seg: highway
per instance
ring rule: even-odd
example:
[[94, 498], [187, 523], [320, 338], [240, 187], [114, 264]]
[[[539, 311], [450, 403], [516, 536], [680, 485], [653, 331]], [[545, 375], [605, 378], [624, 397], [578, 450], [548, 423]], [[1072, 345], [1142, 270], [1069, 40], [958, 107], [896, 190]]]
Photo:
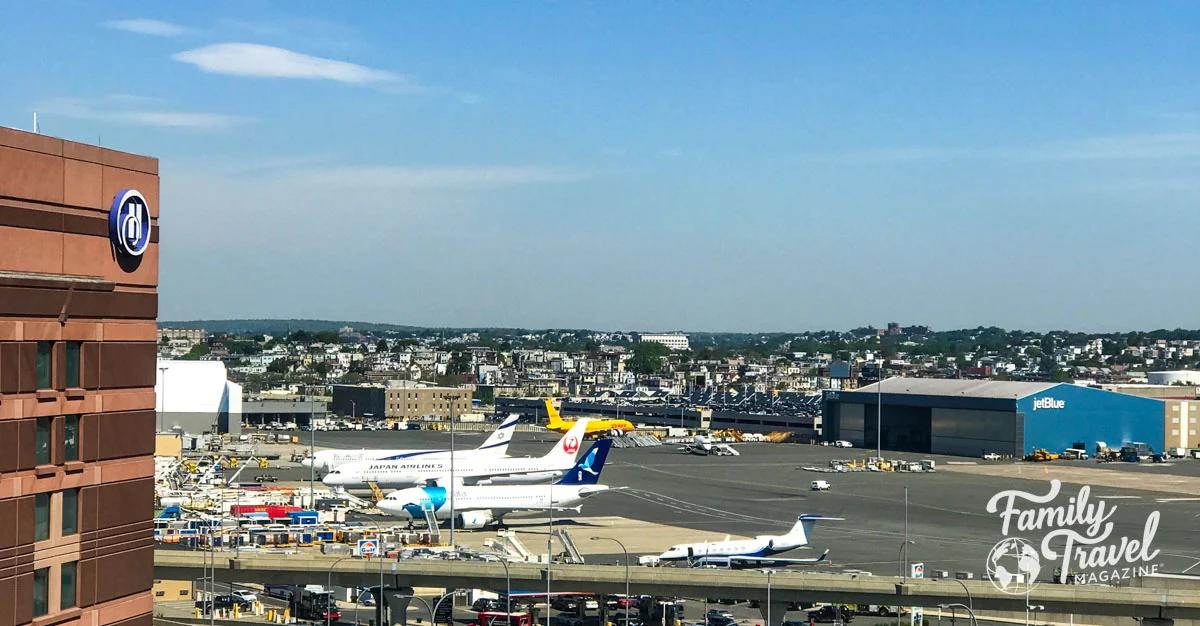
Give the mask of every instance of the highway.
[[[818, 602], [936, 606], [942, 603], [970, 603], [978, 610], [1023, 612], [1027, 596], [1005, 594], [986, 581], [903, 580], [898, 577], [838, 575], [779, 571], [689, 569], [633, 567], [627, 570], [634, 593], [675, 597], [724, 598], [760, 601], [782, 606], [789, 602]], [[218, 553], [215, 574], [217, 582], [310, 584], [332, 578], [333, 585], [378, 585], [382, 574], [386, 587], [403, 588], [419, 586], [504, 589], [506, 571], [501, 563], [420, 559], [405, 560], [336, 558], [305, 555], [258, 555], [233, 558], [227, 553]], [[1028, 601], [1049, 613], [1170, 619], [1200, 619], [1200, 592], [1187, 591], [1044, 584], [1031, 591]], [[551, 569], [551, 585], [563, 589], [601, 593], [623, 593], [627, 569], [616, 565], [555, 565]], [[155, 578], [191, 580], [202, 577], [206, 553], [158, 550], [155, 555]], [[545, 588], [547, 568], [542, 564], [512, 563], [508, 566], [513, 588]], [[781, 621], [783, 610], [773, 611], [778, 616]], [[970, 591], [969, 601], [962, 585]]]

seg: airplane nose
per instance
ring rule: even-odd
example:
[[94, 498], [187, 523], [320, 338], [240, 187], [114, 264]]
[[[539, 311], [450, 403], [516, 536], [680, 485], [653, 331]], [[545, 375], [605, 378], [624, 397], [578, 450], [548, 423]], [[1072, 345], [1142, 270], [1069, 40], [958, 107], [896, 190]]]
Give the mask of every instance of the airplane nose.
[[307, 457], [301, 461], [301, 465], [304, 467], [312, 467], [313, 463], [313, 461], [312, 457]]

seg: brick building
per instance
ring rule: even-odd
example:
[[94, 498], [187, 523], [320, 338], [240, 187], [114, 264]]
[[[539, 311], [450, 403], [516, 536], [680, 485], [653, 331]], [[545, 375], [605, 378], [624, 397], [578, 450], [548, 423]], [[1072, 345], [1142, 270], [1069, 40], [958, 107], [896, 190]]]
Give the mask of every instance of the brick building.
[[0, 626], [65, 624], [150, 626], [152, 620], [153, 548], [152, 526], [155, 419], [155, 355], [157, 302], [159, 181], [157, 160], [0, 127]]
[[386, 388], [386, 398], [385, 417], [397, 419], [430, 416], [450, 417], [453, 404], [453, 415], [460, 416], [471, 411], [472, 389], [466, 388], [438, 387], [420, 387], [408, 385]]

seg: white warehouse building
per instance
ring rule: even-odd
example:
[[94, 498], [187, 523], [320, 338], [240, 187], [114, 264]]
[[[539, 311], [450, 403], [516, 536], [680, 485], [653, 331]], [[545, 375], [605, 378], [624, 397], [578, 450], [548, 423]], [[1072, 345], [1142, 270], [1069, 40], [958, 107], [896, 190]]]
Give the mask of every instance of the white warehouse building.
[[156, 384], [156, 408], [159, 430], [164, 432], [179, 429], [186, 433], [195, 434], [211, 431], [214, 425], [220, 433], [239, 434], [242, 420], [242, 387], [238, 384], [228, 381], [225, 365], [219, 361], [187, 361], [158, 359], [157, 363]]
[[639, 342], [652, 342], [664, 345], [673, 350], [688, 350], [690, 345], [687, 335], [680, 333], [663, 333], [659, 334], [649, 333], [639, 334]]
[[1195, 385], [1200, 386], [1200, 370], [1175, 370], [1171, 371], [1147, 372], [1147, 383], [1151, 385]]

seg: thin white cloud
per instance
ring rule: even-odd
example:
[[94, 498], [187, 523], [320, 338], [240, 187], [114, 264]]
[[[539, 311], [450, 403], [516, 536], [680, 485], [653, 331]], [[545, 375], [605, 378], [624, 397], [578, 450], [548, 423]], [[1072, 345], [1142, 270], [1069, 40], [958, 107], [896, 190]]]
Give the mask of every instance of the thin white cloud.
[[509, 166], [436, 167], [424, 166], [371, 166], [304, 169], [288, 175], [289, 179], [300, 185], [345, 188], [349, 187], [397, 190], [486, 188], [576, 181], [590, 177], [588, 173], [563, 168], [535, 165]]
[[109, 21], [102, 23], [105, 27], [138, 34], [163, 37], [175, 37], [185, 34], [188, 30], [180, 26], [168, 22], [152, 19], [126, 19]]
[[178, 53], [171, 57], [175, 60], [193, 65], [205, 72], [238, 76], [322, 80], [329, 80], [352, 84], [387, 83], [415, 83], [395, 73], [346, 62], [312, 56], [273, 46], [244, 43], [220, 43]]
[[94, 98], [54, 98], [39, 104], [39, 112], [49, 119], [60, 117], [130, 125], [197, 130], [223, 130], [251, 120], [243, 117], [201, 112], [185, 112], [165, 110], [161, 101], [156, 99], [118, 94]]
[[1048, 146], [1034, 150], [1030, 155], [1035, 158], [1058, 160], [1133, 160], [1193, 158], [1200, 157], [1200, 133], [1144, 133], [1095, 137]]
[[1061, 161], [1165, 160], [1200, 158], [1200, 133], [1185, 133], [1147, 133], [1100, 136], [1021, 147], [1002, 147], [956, 148], [925, 146], [912, 146], [873, 148], [836, 153], [802, 155], [805, 161], [840, 163], [896, 163], [964, 160]]

